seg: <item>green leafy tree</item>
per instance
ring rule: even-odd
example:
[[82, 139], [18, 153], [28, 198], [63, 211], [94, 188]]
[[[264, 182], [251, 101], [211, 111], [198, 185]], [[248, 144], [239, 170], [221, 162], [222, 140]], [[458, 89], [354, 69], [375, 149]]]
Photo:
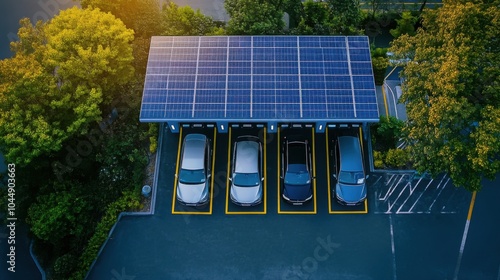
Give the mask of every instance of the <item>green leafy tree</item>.
[[500, 170], [500, 80], [500, 45], [498, 41], [500, 34], [500, 1], [478, 1], [473, 2], [465, 1], [444, 1], [442, 9], [426, 11], [423, 15], [423, 29], [418, 29], [416, 36], [403, 35], [394, 42], [392, 48], [399, 58], [412, 58], [403, 71], [404, 79], [402, 101], [407, 104], [408, 125], [407, 130], [410, 154], [417, 170], [421, 172], [427, 171], [434, 175], [444, 172], [448, 173], [455, 184], [471, 190], [480, 190], [482, 177], [493, 179]]
[[0, 148], [9, 162], [13, 162], [23, 165], [29, 164], [34, 158], [60, 150], [64, 141], [72, 136], [82, 134], [87, 131], [89, 124], [100, 119], [101, 114], [100, 105], [109, 103], [120, 90], [122, 84], [126, 84], [133, 74], [132, 61], [132, 48], [130, 44], [133, 38], [133, 31], [128, 29], [112, 15], [95, 10], [84, 10], [73, 8], [62, 12], [46, 24], [38, 23], [33, 27], [27, 19], [21, 20], [21, 27], [19, 31], [19, 41], [12, 44], [12, 49], [17, 53], [14, 57], [0, 62]]
[[80, 236], [85, 229], [81, 219], [86, 216], [91, 208], [78, 192], [83, 186], [76, 184], [72, 186], [67, 183], [61, 183], [55, 182], [54, 187], [55, 191], [47, 195], [38, 196], [36, 204], [35, 202], [28, 210], [28, 222], [32, 231], [38, 238], [51, 243], [56, 244], [67, 236], [71, 235]]
[[361, 13], [359, 0], [327, 0], [330, 9], [330, 13], [332, 30], [331, 34], [348, 35], [355, 35], [361, 33], [359, 27], [362, 20], [362, 15]]
[[293, 32], [294, 33], [304, 35], [329, 35], [331, 27], [330, 20], [330, 11], [328, 5], [324, 2], [315, 2], [312, 0], [308, 0], [303, 3], [303, 14], [297, 27]]
[[80, 0], [82, 8], [90, 8], [88, 7], [98, 8], [103, 11], [112, 13], [113, 15], [122, 20], [127, 27], [134, 30], [137, 37], [143, 37], [148, 38], [155, 35], [159, 35], [161, 32], [161, 10], [158, 0], [115, 0], [111, 1], [105, 0]]
[[76, 90], [79, 86], [82, 90], [101, 89], [105, 94], [102, 98], [109, 103], [113, 98], [120, 85], [127, 83], [132, 77], [134, 72], [132, 65], [133, 58], [132, 53], [133, 30], [127, 29], [125, 25], [112, 14], [104, 13], [97, 9], [87, 9], [83, 10], [75, 7], [61, 12], [58, 16], [53, 18], [45, 29], [47, 40], [43, 62], [50, 72], [54, 73], [63, 90]]
[[283, 18], [282, 1], [269, 1], [261, 0], [257, 1], [253, 0], [225, 0], [224, 6], [230, 17], [227, 28], [227, 33], [231, 35], [266, 35], [279, 34], [283, 33], [284, 23]]
[[410, 36], [412, 36], [416, 34], [415, 27], [416, 22], [417, 23], [418, 19], [417, 17], [412, 15], [413, 14], [409, 11], [404, 11], [401, 15], [401, 19], [396, 19], [397, 25], [396, 29], [392, 29], [391, 28], [390, 33], [393, 37], [397, 38], [403, 34], [407, 34]]
[[222, 34], [224, 31], [215, 24], [212, 18], [204, 15], [198, 10], [194, 11], [191, 7], [187, 6], [181, 7], [172, 2], [168, 2], [163, 6], [162, 13], [163, 20], [162, 23], [162, 35], [173, 36], [197, 36], [218, 34]]

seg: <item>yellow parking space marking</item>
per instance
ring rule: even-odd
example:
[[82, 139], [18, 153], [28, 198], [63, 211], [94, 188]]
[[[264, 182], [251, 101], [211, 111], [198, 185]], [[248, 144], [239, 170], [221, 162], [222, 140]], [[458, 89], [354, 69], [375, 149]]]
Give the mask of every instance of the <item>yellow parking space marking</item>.
[[[280, 164], [281, 156], [281, 151], [280, 146], [281, 142], [280, 133], [280, 127], [278, 127], [278, 155], [277, 154], [278, 160], [277, 159], [278, 165], [277, 164], [278, 174], [277, 178], [278, 180], [277, 187], [277, 200], [278, 204], [277, 210], [278, 214], [317, 214], [316, 197], [316, 181], [314, 178], [313, 187], [313, 199], [312, 203], [314, 203], [313, 207], [313, 211], [282, 211], [281, 208], [281, 185], [280, 187], [281, 181], [281, 168]], [[312, 128], [312, 136], [313, 156], [313, 177], [315, 177], [315, 159], [314, 132], [314, 128]]]
[[311, 162], [313, 169], [313, 195], [314, 209], [313, 214], [315, 214], [317, 213], [316, 192], [316, 170], [315, 151], [315, 133], [314, 126], [311, 131], [312, 135], [312, 164]]
[[[348, 211], [344, 211], [332, 210], [333, 206], [332, 197], [332, 189], [330, 177], [331, 176], [330, 171], [330, 163], [329, 158], [330, 160], [329, 146], [328, 127], [326, 127], [326, 143], [327, 159], [326, 163], [327, 167], [327, 182], [328, 196], [328, 200], [329, 214], [367, 214], [368, 212], [368, 208], [367, 199], [365, 199], [364, 204], [364, 209], [362, 210]], [[360, 132], [360, 139], [363, 150], [362, 137], [362, 131], [361, 127], [359, 128]]]
[[[231, 136], [233, 128], [229, 127], [229, 133], [228, 138], [230, 142], [228, 145], [227, 171], [226, 186], [226, 195], [225, 210], [225, 214], [246, 215], [265, 215], [267, 212], [267, 180], [266, 157], [266, 128], [264, 128], [264, 149], [263, 154], [264, 152], [263, 158], [264, 157], [263, 161], [264, 166], [263, 167], [264, 176], [263, 191], [263, 211], [229, 211], [229, 201], [230, 183], [229, 178], [231, 175], [230, 165], [231, 161], [231, 155], [232, 145], [233, 145]], [[251, 208], [248, 209], [251, 210]]]
[[[215, 165], [216, 143], [216, 129], [214, 126], [213, 133], [214, 131], [213, 138], [214, 140], [212, 144], [212, 160], [211, 177], [209, 209], [209, 211], [197, 211], [193, 209], [193, 211], [176, 211], [175, 208], [177, 201], [176, 196], [178, 177], [176, 176], [174, 182], [174, 190], [172, 200], [172, 214], [196, 215], [211, 215], [213, 207], [213, 199], [214, 169]], [[176, 166], [176, 174], [177, 176], [179, 169], [180, 153], [181, 149], [182, 137], [182, 125], [180, 128], [179, 137], [178, 152]]]
[[327, 181], [328, 201], [329, 212], [331, 208], [332, 210], [332, 194], [330, 184], [331, 184], [330, 175], [331, 177], [330, 168], [330, 164], [329, 160], [330, 156], [329, 144], [328, 127], [327, 125], [325, 133], [326, 137], [326, 157], [327, 177]]
[[362, 128], [360, 125], [359, 130], [359, 138], [362, 150], [362, 155], [364, 155], [364, 150], [363, 139], [363, 135]]
[[382, 91], [383, 95], [384, 103], [386, 114], [386, 118], [389, 118], [389, 113], [388, 109], [387, 100], [385, 89], [384, 85], [383, 87], [382, 85]]

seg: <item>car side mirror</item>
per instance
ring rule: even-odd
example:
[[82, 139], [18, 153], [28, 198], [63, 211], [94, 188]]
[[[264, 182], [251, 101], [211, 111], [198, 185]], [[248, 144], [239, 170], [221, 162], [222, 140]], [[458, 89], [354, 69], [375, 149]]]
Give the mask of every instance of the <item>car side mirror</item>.
[[207, 178], [210, 178], [211, 176], [211, 174], [209, 174], [208, 173]]
[[231, 177], [227, 178], [230, 179], [228, 180], [232, 182], [232, 178]]
[[369, 175], [366, 175], [365, 179], [368, 179], [369, 177]]
[[264, 181], [264, 177], [263, 178], [262, 176], [261, 181]]
[[332, 176], [336, 179], [337, 178], [336, 174], [332, 174]]
[[179, 176], [176, 174], [174, 174], [175, 178], [177, 178]]

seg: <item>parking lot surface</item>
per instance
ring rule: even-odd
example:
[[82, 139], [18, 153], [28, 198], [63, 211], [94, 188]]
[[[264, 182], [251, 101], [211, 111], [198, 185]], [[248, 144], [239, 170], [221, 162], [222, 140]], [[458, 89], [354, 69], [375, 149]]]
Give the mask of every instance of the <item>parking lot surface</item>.
[[[265, 134], [263, 129], [251, 129], [233, 128], [231, 134], [213, 134], [213, 129], [204, 129], [205, 134], [215, 138], [215, 161], [212, 206], [211, 214], [173, 213], [174, 182], [178, 149], [179, 135], [165, 131], [162, 144], [155, 214], [147, 217], [125, 217], [119, 222], [87, 279], [346, 279], [499, 279], [500, 261], [500, 212], [495, 203], [500, 194], [498, 179], [494, 182], [485, 182], [483, 192], [478, 193], [473, 213], [469, 215], [472, 194], [462, 189], [454, 187], [446, 176], [436, 178], [418, 177], [410, 172], [372, 172], [368, 180], [367, 212], [355, 214], [330, 210], [326, 163], [328, 154], [325, 134], [314, 134], [316, 177], [315, 213], [284, 213], [286, 204], [278, 199], [278, 134]], [[263, 202], [255, 215], [227, 213], [250, 210], [236, 206], [227, 199], [228, 148], [235, 135], [253, 133], [265, 140], [267, 157], [266, 168], [266, 206]], [[466, 232], [464, 228], [470, 215], [470, 225]], [[198, 130], [185, 128], [184, 134]], [[312, 136], [310, 130], [304, 128], [304, 134]]]

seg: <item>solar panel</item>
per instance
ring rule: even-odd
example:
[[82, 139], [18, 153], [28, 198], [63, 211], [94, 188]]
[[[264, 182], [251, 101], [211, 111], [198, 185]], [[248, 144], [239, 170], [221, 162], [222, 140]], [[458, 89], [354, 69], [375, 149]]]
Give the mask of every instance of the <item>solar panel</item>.
[[379, 116], [368, 40], [366, 36], [217, 36], [210, 37], [181, 36], [152, 37], [143, 95], [140, 120], [146, 122], [184, 121], [252, 120], [259, 121], [308, 120], [312, 121], [325, 120], [330, 122], [341, 120], [377, 121]]

